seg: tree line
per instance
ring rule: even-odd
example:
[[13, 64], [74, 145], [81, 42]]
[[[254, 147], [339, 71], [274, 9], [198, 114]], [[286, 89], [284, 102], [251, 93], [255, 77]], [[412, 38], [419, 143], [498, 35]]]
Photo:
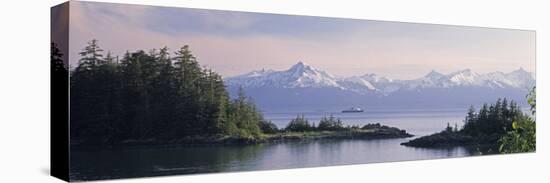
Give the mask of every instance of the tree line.
[[526, 152], [531, 152], [536, 150], [536, 121], [531, 117], [534, 117], [536, 113], [536, 97], [535, 88], [533, 88], [526, 97], [529, 105], [531, 106], [531, 116], [523, 112], [519, 106], [514, 102], [512, 100], [509, 104], [506, 99], [498, 99], [494, 104], [488, 105], [486, 104], [481, 107], [477, 113], [473, 107], [470, 108], [464, 121], [465, 123], [464, 127], [459, 132], [475, 137], [482, 137], [499, 146], [499, 152], [505, 153]]
[[337, 118], [332, 115], [322, 117], [317, 125], [311, 122], [305, 118], [303, 114], [299, 114], [296, 118], [292, 119], [285, 128], [284, 128], [279, 131], [294, 132], [299, 132], [322, 131], [340, 131], [354, 129], [372, 129], [379, 128], [383, 127], [378, 123], [374, 124], [367, 124], [362, 127], [357, 126], [353, 125], [352, 126], [344, 125], [343, 121], [339, 118]]
[[494, 104], [484, 104], [477, 112], [474, 107], [470, 107], [464, 120], [464, 125], [460, 130], [455, 124], [454, 128], [449, 125], [441, 132], [411, 140], [411, 141], [402, 144], [405, 145], [423, 147], [427, 147], [455, 145], [491, 145], [490, 151], [493, 151], [493, 147], [498, 147], [498, 151], [502, 153], [531, 152], [536, 151], [536, 122], [534, 118], [536, 112], [535, 89], [534, 87], [531, 92], [527, 95], [527, 100], [531, 107], [531, 112], [532, 116], [523, 112], [519, 106], [513, 101], [508, 102], [506, 98], [497, 100]]
[[311, 123], [305, 118], [303, 114], [302, 114], [291, 120], [284, 129], [284, 131], [298, 132], [313, 131], [337, 131], [346, 129], [346, 127], [344, 126], [342, 121], [338, 118], [336, 118], [331, 115], [328, 117], [326, 116], [322, 118], [321, 119], [316, 127], [315, 123]]
[[226, 90], [221, 76], [210, 69], [201, 67], [196, 57], [192, 54], [190, 47], [186, 45], [171, 53], [167, 47], [145, 51], [126, 52], [121, 58], [113, 56], [110, 52], [105, 53], [99, 46], [97, 40], [91, 40], [80, 53], [81, 57], [76, 68], [70, 71], [70, 98], [71, 142], [83, 144], [117, 144], [132, 141], [148, 141], [169, 142], [177, 139], [201, 136], [231, 136], [252, 137], [259, 136], [262, 132], [260, 127], [265, 126], [265, 120], [251, 99], [247, 97], [241, 89], [237, 97], [231, 100]]
[[464, 120], [465, 123], [461, 132], [472, 136], [489, 135], [494, 134], [498, 136], [501, 136], [511, 129], [513, 121], [518, 118], [524, 116], [524, 114], [519, 106], [513, 101], [508, 102], [506, 98], [502, 99], [498, 99], [494, 104], [485, 104], [476, 112], [474, 108], [470, 107]]
[[486, 138], [490, 143], [497, 144], [499, 148], [498, 151], [502, 153], [532, 152], [536, 150], [536, 122], [534, 118], [536, 114], [536, 88], [534, 87], [526, 96], [532, 115], [525, 114], [516, 103], [512, 101], [508, 103], [506, 99], [498, 99], [494, 104], [488, 105], [486, 104], [481, 107], [477, 113], [473, 107], [470, 108], [464, 121], [465, 123], [462, 129], [457, 132], [469, 135], [476, 138]]
[[[469, 110], [464, 120], [465, 124], [461, 130], [456, 132], [467, 135], [486, 143], [499, 145], [499, 151], [504, 153], [513, 152], [525, 152], [534, 151], [536, 143], [535, 134], [535, 122], [531, 117], [531, 116], [523, 112], [521, 108], [514, 101], [508, 102], [505, 97], [504, 99], [499, 99], [493, 104], [489, 105], [485, 104], [476, 112], [472, 106]], [[534, 102], [527, 102], [532, 105], [532, 113], [534, 116]], [[520, 124], [523, 127], [528, 130], [519, 129]], [[512, 150], [519, 147], [523, 149], [519, 150]], [[531, 94], [526, 97], [530, 100]], [[518, 138], [524, 138], [521, 140]]]

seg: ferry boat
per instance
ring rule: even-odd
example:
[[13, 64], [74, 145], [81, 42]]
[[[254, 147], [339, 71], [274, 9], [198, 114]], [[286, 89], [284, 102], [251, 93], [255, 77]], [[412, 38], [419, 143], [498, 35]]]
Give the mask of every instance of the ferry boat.
[[364, 112], [363, 109], [355, 107], [351, 107], [353, 108], [347, 109], [342, 111], [342, 113], [355, 113]]

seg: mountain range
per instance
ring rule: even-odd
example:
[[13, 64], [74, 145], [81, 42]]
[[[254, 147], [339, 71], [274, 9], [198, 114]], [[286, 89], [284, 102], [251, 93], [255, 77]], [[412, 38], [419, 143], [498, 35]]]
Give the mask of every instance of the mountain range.
[[[382, 105], [397, 105], [390, 102], [399, 99], [402, 107], [410, 106], [415, 107], [407, 102], [416, 101], [411, 97], [418, 97], [430, 99], [426, 97], [443, 99], [449, 105], [470, 102], [472, 106], [484, 102], [492, 102], [479, 98], [458, 102], [448, 97], [469, 99], [468, 95], [489, 96], [489, 98], [510, 98], [516, 100], [522, 100], [527, 91], [535, 85], [535, 75], [521, 68], [508, 73], [495, 72], [480, 74], [468, 69], [461, 70], [445, 74], [433, 70], [420, 78], [408, 80], [396, 80], [370, 73], [348, 77], [339, 77], [301, 62], [299, 62], [286, 70], [279, 71], [264, 69], [224, 79], [229, 90], [232, 94], [237, 88], [241, 87], [258, 102], [260, 106], [271, 107], [278, 104], [282, 107], [287, 107], [291, 104], [296, 104], [295, 96], [303, 96], [297, 100], [307, 102], [308, 98], [314, 102], [316, 97], [321, 97], [325, 100], [343, 101], [314, 104], [315, 107], [326, 105], [343, 106], [360, 101], [364, 101], [363, 105], [371, 106], [378, 102]], [[270, 101], [275, 97], [280, 101]], [[349, 103], [347, 98], [355, 99]], [[287, 105], [281, 102], [287, 101]], [[419, 102], [425, 104], [427, 102]]]

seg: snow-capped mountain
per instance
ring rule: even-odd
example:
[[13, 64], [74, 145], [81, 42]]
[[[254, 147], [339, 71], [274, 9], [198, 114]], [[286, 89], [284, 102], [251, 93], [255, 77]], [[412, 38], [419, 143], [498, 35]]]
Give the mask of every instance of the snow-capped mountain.
[[415, 81], [412, 81], [408, 88], [442, 88], [465, 87], [475, 87], [496, 89], [499, 88], [510, 88], [527, 89], [532, 87], [536, 84], [532, 74], [526, 71], [522, 68], [508, 73], [498, 72], [494, 72], [483, 74], [479, 74], [467, 69], [455, 72], [445, 75], [433, 71], [424, 77]]
[[535, 85], [535, 80], [532, 73], [526, 71], [522, 68], [509, 73], [495, 72], [484, 74], [479, 74], [469, 69], [465, 69], [447, 74], [443, 74], [433, 70], [421, 78], [410, 80], [394, 80], [374, 74], [365, 74], [360, 76], [342, 77], [336, 77], [324, 71], [317, 69], [302, 62], [299, 62], [287, 70], [281, 71], [265, 70], [265, 69], [225, 79], [228, 86], [241, 86], [245, 88], [334, 88], [363, 94], [368, 93], [376, 93], [386, 95], [402, 90], [440, 89], [473, 87], [493, 89], [504, 88], [508, 88], [527, 89]]
[[475, 86], [484, 87], [485, 82], [485, 78], [481, 77], [481, 75], [477, 73], [473, 72], [469, 69], [466, 69], [454, 72], [449, 74], [445, 75], [434, 70], [433, 70], [422, 78], [417, 79], [406, 82], [408, 83], [407, 88], [410, 89], [433, 88], [442, 88], [465, 87], [471, 87]]
[[513, 71], [507, 74], [505, 74], [505, 77], [509, 85], [510, 85], [521, 88], [529, 88], [535, 85], [536, 84], [535, 82], [534, 73], [531, 73], [526, 71], [522, 68], [519, 69], [514, 71]]
[[338, 83], [334, 76], [305, 64], [303, 62], [299, 62], [287, 70], [283, 71], [275, 71], [269, 70], [255, 71], [242, 75], [226, 79], [226, 83], [229, 85], [235, 85], [252, 88], [266, 87], [273, 88], [322, 88], [331, 87], [342, 88]]

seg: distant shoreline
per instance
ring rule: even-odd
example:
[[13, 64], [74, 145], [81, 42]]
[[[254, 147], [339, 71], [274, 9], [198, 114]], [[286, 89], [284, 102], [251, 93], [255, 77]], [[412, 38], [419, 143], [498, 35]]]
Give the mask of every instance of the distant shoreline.
[[191, 137], [163, 142], [151, 139], [147, 140], [126, 140], [125, 142], [118, 144], [71, 144], [71, 148], [78, 149], [99, 149], [110, 148], [114, 149], [119, 148], [128, 148], [151, 147], [168, 148], [183, 147], [206, 146], [245, 145], [274, 143], [295, 142], [304, 141], [327, 140], [336, 139], [340, 140], [345, 139], [356, 139], [371, 140], [380, 139], [403, 138], [413, 137], [414, 135], [410, 134], [405, 131], [394, 127], [380, 126], [380, 127], [369, 129], [350, 129], [334, 131], [319, 131], [297, 132], [281, 132], [270, 134], [264, 134], [259, 137], [220, 136], [216, 137], [200, 136]]

